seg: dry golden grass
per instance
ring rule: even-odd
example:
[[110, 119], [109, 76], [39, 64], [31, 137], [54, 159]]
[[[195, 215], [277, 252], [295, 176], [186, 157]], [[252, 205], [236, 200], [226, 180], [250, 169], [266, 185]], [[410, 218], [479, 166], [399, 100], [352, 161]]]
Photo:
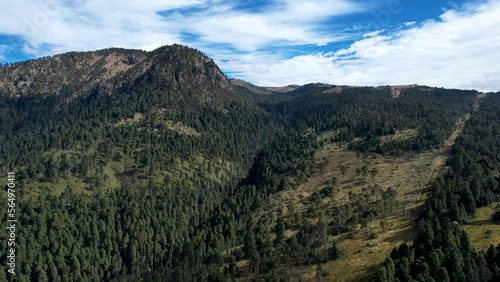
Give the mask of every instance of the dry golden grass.
[[329, 262], [324, 265], [324, 269], [330, 272], [327, 281], [364, 281], [368, 279], [370, 275], [389, 256], [393, 248], [398, 246], [403, 243], [410, 243], [414, 237], [414, 217], [405, 217], [393, 216], [388, 219], [388, 226], [384, 231], [378, 222], [373, 225], [374, 230], [378, 235], [377, 239], [368, 240], [368, 235], [366, 231], [359, 232], [352, 234], [352, 238], [347, 234], [337, 238], [339, 248], [344, 251], [344, 256], [334, 261]]
[[[390, 217], [385, 232], [380, 226], [380, 219], [375, 220], [373, 224], [374, 231], [378, 234], [378, 238], [369, 240], [366, 229], [350, 234], [346, 234], [330, 239], [337, 240], [339, 249], [345, 252], [345, 256], [339, 259], [325, 264], [323, 268], [329, 273], [327, 281], [362, 281], [367, 279], [388, 256], [393, 248], [404, 242], [409, 243], [414, 239], [414, 217], [425, 200], [422, 194], [424, 188], [434, 169], [437, 156], [441, 154], [441, 150], [400, 158], [396, 158], [378, 155], [376, 159], [366, 158], [358, 158], [355, 152], [349, 151], [345, 145], [327, 144], [315, 156], [316, 162], [330, 160], [325, 170], [314, 174], [306, 183], [291, 191], [284, 191], [274, 199], [283, 204], [292, 201], [296, 203], [296, 207], [300, 209], [306, 209], [306, 199], [316, 190], [325, 186], [328, 181], [335, 177], [339, 178], [339, 190], [335, 197], [334, 202], [345, 203], [349, 201], [349, 190], [361, 194], [363, 187], [378, 184], [385, 190], [390, 186], [398, 191], [397, 200], [403, 203], [407, 203], [407, 209], [413, 212], [407, 213], [408, 217], [404, 217], [402, 208], [399, 215]], [[355, 168], [366, 165], [371, 169], [375, 167], [379, 170], [378, 174], [373, 178], [369, 175], [365, 183], [360, 176], [355, 176]], [[305, 280], [315, 280], [316, 267], [312, 266], [304, 276]], [[340, 172], [340, 164], [348, 165], [350, 167], [343, 177]]]
[[107, 70], [105, 77], [105, 79], [109, 79], [115, 77], [118, 73], [127, 71], [128, 70], [133, 67], [133, 64], [126, 64], [123, 62], [127, 59], [127, 55], [115, 54], [111, 54], [104, 58], [106, 63], [105, 65], [105, 69]]
[[404, 130], [398, 130], [394, 135], [382, 136], [380, 139], [381, 143], [385, 143], [389, 141], [402, 140], [407, 140], [417, 136], [418, 134], [418, 130], [416, 129], [408, 129]]
[[[375, 159], [358, 157], [356, 153], [347, 149], [346, 145], [332, 144], [327, 144], [315, 154], [315, 163], [327, 162], [325, 168], [313, 174], [306, 182], [295, 189], [279, 193], [274, 197], [275, 203], [280, 205], [284, 208], [289, 201], [295, 202], [299, 210], [304, 209], [306, 204], [303, 200], [308, 198], [313, 192], [328, 185], [328, 183], [335, 176], [338, 180], [338, 192], [336, 193], [334, 201], [340, 203], [347, 203], [349, 200], [349, 192], [361, 193], [363, 188], [377, 184], [381, 187], [384, 191], [390, 187], [394, 188], [398, 193], [398, 201], [414, 205], [422, 201], [421, 195], [432, 173], [436, 159], [440, 155], [440, 150], [436, 150], [431, 152], [399, 158], [377, 155]], [[366, 181], [360, 176], [356, 176], [355, 170], [362, 167], [365, 164], [370, 170], [377, 167], [378, 171], [375, 177], [367, 176]], [[348, 167], [346, 174], [342, 175], [339, 168], [343, 165]]]
[[[492, 244], [496, 246], [500, 243], [500, 224], [495, 224], [491, 219], [492, 214], [499, 209], [496, 203], [486, 207], [479, 208], [476, 213], [476, 217], [468, 224], [464, 226], [465, 231], [468, 233], [472, 243], [476, 248], [485, 250], [489, 248]], [[490, 235], [487, 234], [488, 231], [491, 231]]]
[[133, 118], [129, 118], [125, 120], [122, 120], [115, 124], [115, 126], [120, 126], [128, 124], [135, 124], [141, 121], [144, 117], [143, 113], [135, 112]]
[[[332, 281], [366, 281], [388, 256], [394, 247], [398, 247], [402, 242], [410, 243], [414, 238], [414, 220], [425, 200], [426, 196], [424, 192], [427, 184], [441, 173], [446, 170], [445, 164], [456, 138], [460, 135], [469, 116], [465, 116], [457, 122], [456, 129], [445, 142], [441, 148], [418, 154], [408, 154], [399, 158], [377, 155], [361, 156], [355, 152], [348, 150], [346, 145], [327, 142], [335, 132], [328, 132], [317, 137], [326, 143], [314, 156], [314, 167], [316, 168], [305, 183], [292, 190], [284, 191], [273, 196], [272, 203], [276, 210], [285, 210], [289, 202], [293, 202], [297, 210], [306, 210], [309, 204], [307, 198], [316, 191], [328, 185], [329, 181], [335, 176], [338, 180], [338, 191], [332, 201], [342, 204], [349, 202], [349, 192], [362, 193], [363, 188], [375, 185], [379, 185], [383, 191], [391, 187], [397, 191], [397, 200], [403, 204], [395, 216], [389, 217], [386, 229], [382, 230], [380, 224], [381, 218], [374, 220], [372, 227], [379, 237], [370, 240], [366, 229], [331, 238], [337, 241], [339, 249], [344, 252], [344, 257], [327, 263], [322, 268], [329, 273], [325, 280]], [[355, 175], [356, 168], [360, 168], [365, 165], [370, 169], [377, 168], [378, 172], [373, 178], [369, 174], [365, 180], [359, 175]], [[305, 280], [316, 280], [316, 266], [312, 266], [302, 275]], [[409, 139], [416, 132], [409, 130], [400, 132], [391, 138]], [[341, 165], [349, 168], [343, 176], [340, 169]]]
[[170, 130], [175, 131], [181, 134], [189, 136], [193, 136], [198, 137], [202, 135], [193, 128], [183, 124], [184, 123], [178, 122], [176, 122], [169, 120], [164, 124], [166, 124], [166, 128]]
[[[166, 129], [177, 132], [184, 135], [198, 137], [202, 135], [195, 129], [184, 124], [180, 122], [176, 122], [171, 120], [166, 120], [164, 124], [165, 124]], [[136, 112], [132, 118], [125, 119], [121, 120], [114, 124], [116, 126], [121, 126], [125, 125], [136, 124], [143, 120], [144, 116], [142, 113]], [[162, 108], [157, 112], [163, 116], [167, 109]]]
[[249, 264], [249, 260], [243, 260], [239, 261], [235, 263], [238, 268], [241, 269], [245, 267]]

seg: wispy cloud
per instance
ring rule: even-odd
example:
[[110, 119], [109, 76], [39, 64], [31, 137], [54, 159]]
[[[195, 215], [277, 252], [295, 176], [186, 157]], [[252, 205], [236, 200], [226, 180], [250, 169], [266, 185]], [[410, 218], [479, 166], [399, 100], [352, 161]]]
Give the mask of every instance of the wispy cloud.
[[[233, 1], [225, 0], [112, 0], [108, 1], [90, 0], [5, 0], [0, 3], [0, 34], [7, 34], [23, 39], [20, 51], [36, 57], [71, 51], [93, 50], [110, 47], [119, 47], [151, 50], [165, 44], [180, 43], [200, 49], [214, 58], [226, 73], [259, 84], [272, 85], [299, 84], [317, 81], [336, 84], [371, 85], [414, 83], [451, 87], [489, 89], [500, 89], [499, 43], [500, 39], [500, 1], [475, 2], [443, 12], [439, 20], [422, 22], [407, 21], [385, 23], [375, 30], [369, 30], [363, 22], [341, 24], [336, 20], [346, 15], [370, 14], [368, 10], [374, 7], [356, 0], [260, 0], [256, 1], [240, 0]], [[320, 50], [310, 46], [321, 46]]]
[[500, 16], [500, 1], [491, 1], [478, 5], [468, 5], [462, 8], [445, 11], [438, 21], [427, 21], [419, 25], [385, 34], [374, 33], [353, 43], [347, 48], [330, 52], [324, 52], [290, 58], [285, 58], [270, 54], [259, 54], [242, 57], [224, 64], [224, 68], [232, 69], [243, 68], [242, 77], [259, 84], [270, 85], [280, 85], [318, 81], [336, 84], [366, 85], [409, 84], [414, 83], [455, 88], [464, 88], [495, 91], [500, 90], [500, 50]]
[[[263, 12], [243, 11], [238, 9], [237, 1], [181, 0], [113, 1], [86, 0], [88, 1], [28, 0], [21, 1], [7, 0], [0, 3], [0, 33], [18, 35], [24, 38], [30, 46], [30, 54], [37, 56], [57, 53], [67, 51], [97, 49], [111, 46], [147, 49], [153, 49], [165, 44], [182, 43], [201, 46], [212, 44], [227, 44], [244, 51], [253, 51], [271, 44], [322, 44], [345, 38], [345, 35], [337, 35], [333, 32], [318, 32], [319, 22], [334, 16], [360, 10], [360, 6], [345, 0], [336, 1], [318, 0], [288, 0], [270, 1]], [[196, 41], [187, 41], [181, 35], [187, 32], [197, 35]], [[39, 47], [50, 45], [49, 49]]]
[[155, 47], [180, 41], [176, 33], [155, 11], [187, 7], [202, 4], [202, 1], [193, 0], [143, 1], [134, 1], [130, 0], [120, 1], [103, 1], [91, 0], [87, 1], [29, 0], [19, 1], [7, 0], [0, 3], [0, 33], [18, 35], [25, 39], [30, 46], [31, 54], [35, 56], [46, 55], [75, 50], [89, 50], [115, 46], [119, 47], [138, 48]]
[[8, 49], [8, 46], [2, 45], [0, 45], [0, 60], [5, 60], [6, 57], [5, 54]]

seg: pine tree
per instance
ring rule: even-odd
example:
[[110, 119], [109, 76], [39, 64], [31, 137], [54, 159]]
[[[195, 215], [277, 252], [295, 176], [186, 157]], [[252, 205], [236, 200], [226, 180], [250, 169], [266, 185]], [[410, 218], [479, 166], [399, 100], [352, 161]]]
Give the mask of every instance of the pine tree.
[[436, 282], [450, 282], [450, 278], [449, 277], [448, 272], [445, 267], [440, 267], [442, 268], [439, 268], [437, 273], [436, 276]]
[[276, 245], [285, 243], [284, 242], [285, 236], [285, 232], [286, 228], [285, 227], [285, 223], [283, 217], [279, 216], [281, 217], [278, 217], [277, 222], [275, 227], [275, 231], [276, 237], [274, 243]]

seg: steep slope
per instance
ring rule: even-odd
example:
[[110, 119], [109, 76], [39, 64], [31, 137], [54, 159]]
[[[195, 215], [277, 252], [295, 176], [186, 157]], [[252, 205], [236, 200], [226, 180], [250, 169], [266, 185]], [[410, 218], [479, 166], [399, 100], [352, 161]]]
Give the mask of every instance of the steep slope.
[[113, 48], [91, 52], [72, 52], [45, 58], [5, 66], [0, 69], [0, 94], [12, 97], [35, 95], [44, 97], [54, 95], [68, 95], [75, 97], [82, 95], [87, 95], [92, 91], [98, 90], [102, 94], [111, 94], [128, 85], [127, 91], [133, 86], [149, 84], [151, 88], [155, 86], [162, 86], [167, 88], [154, 89], [166, 92], [178, 88], [181, 92], [185, 87], [201, 93], [193, 93], [199, 100], [200, 104], [208, 102], [216, 96], [209, 97], [229, 88], [229, 83], [225, 76], [211, 59], [196, 50], [179, 45], [163, 46], [151, 52]]
[[[245, 173], [258, 149], [272, 138], [270, 117], [255, 105], [233, 91], [227, 79], [214, 62], [199, 51], [178, 45], [161, 47], [151, 53], [118, 49], [111, 49], [87, 53], [70, 53], [14, 65], [3, 69], [0, 81], [9, 86], [3, 89], [1, 118], [2, 144], [0, 165], [14, 168], [30, 183], [51, 183], [59, 194], [68, 184], [88, 190], [94, 190], [95, 178], [102, 178], [106, 185], [115, 187], [132, 179], [151, 179], [150, 169], [161, 168], [161, 172], [154, 173], [152, 179], [160, 183], [167, 179], [178, 181], [187, 174], [194, 181], [197, 170], [207, 171], [216, 170], [220, 172], [204, 176], [221, 183], [223, 177], [231, 177]], [[192, 165], [183, 165], [179, 171], [179, 165], [187, 161]]]
[[[245, 197], [256, 198], [256, 189], [238, 189], [238, 183], [246, 176], [258, 152], [278, 134], [283, 134], [283, 127], [270, 115], [233, 90], [225, 76], [210, 58], [198, 51], [184, 46], [164, 46], [152, 52], [112, 49], [86, 53], [73, 53], [17, 64], [3, 68], [0, 77], [2, 84], [0, 112], [0, 166], [7, 170], [16, 172], [16, 182], [24, 191], [17, 201], [20, 225], [18, 232], [20, 239], [17, 279], [30, 280], [40, 277], [51, 281], [133, 279], [159, 273], [158, 269], [177, 269], [185, 263], [182, 253], [189, 242], [196, 241], [195, 250], [202, 255], [195, 259], [200, 263], [196, 276], [218, 268], [212, 263], [223, 250], [238, 244], [239, 239], [227, 232], [220, 234], [220, 225], [231, 218], [232, 233], [235, 229], [234, 215], [230, 216], [229, 204], [247, 212], [254, 203]], [[5, 257], [8, 251], [1, 245], [0, 257]], [[0, 280], [6, 280], [5, 273], [2, 268]], [[26, 255], [28, 250], [37, 254], [31, 257]], [[0, 237], [8, 235], [2, 230]]]
[[[489, 219], [484, 220], [471, 230], [471, 227], [465, 229], [460, 225], [468, 223], [477, 224], [476, 213], [483, 213], [488, 206], [497, 205], [500, 198], [499, 173], [500, 151], [498, 147], [500, 136], [499, 132], [500, 112], [500, 93], [491, 94], [483, 100], [482, 106], [477, 108], [463, 130], [463, 134], [456, 140], [447, 163], [449, 167], [444, 176], [440, 177], [432, 184], [429, 196], [417, 221], [416, 236], [411, 246], [404, 244], [394, 249], [372, 278], [373, 281], [498, 281], [500, 277], [500, 246], [490, 245], [495, 242], [492, 231], [486, 232], [481, 225], [491, 224]], [[476, 250], [477, 246], [486, 250], [485, 245], [489, 245], [487, 252]], [[472, 242], [477, 244], [478, 234], [483, 243], [474, 246]], [[472, 231], [472, 241], [466, 231]], [[490, 206], [489, 212], [494, 213]]]

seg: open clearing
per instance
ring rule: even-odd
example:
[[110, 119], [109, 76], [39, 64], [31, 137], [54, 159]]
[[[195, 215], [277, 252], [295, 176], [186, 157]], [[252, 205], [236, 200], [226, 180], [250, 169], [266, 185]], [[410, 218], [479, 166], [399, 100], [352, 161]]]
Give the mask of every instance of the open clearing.
[[[349, 192], [362, 193], [370, 186], [377, 185], [385, 192], [390, 186], [397, 191], [397, 201], [402, 204], [393, 215], [387, 218], [387, 223], [384, 230], [380, 224], [381, 218], [377, 218], [372, 222], [372, 227], [378, 236], [374, 239], [369, 239], [367, 228], [363, 228], [358, 231], [328, 238], [332, 241], [337, 241], [338, 247], [343, 253], [342, 257], [334, 261], [328, 262], [322, 266], [327, 274], [325, 281], [366, 281], [377, 268], [389, 255], [393, 248], [397, 247], [404, 242], [411, 243], [414, 238], [415, 219], [426, 198], [424, 193], [428, 183], [446, 170], [445, 164], [456, 138], [462, 133], [464, 126], [470, 115], [466, 115], [456, 123], [456, 128], [441, 148], [418, 154], [409, 153], [399, 157], [384, 156], [375, 154], [363, 155], [349, 150], [345, 144], [327, 143], [315, 154], [313, 167], [307, 181], [296, 188], [275, 194], [272, 200], [275, 210], [285, 210], [289, 202], [295, 203], [298, 210], [307, 210], [309, 203], [307, 199], [315, 192], [328, 185], [334, 177], [338, 179], [338, 191], [330, 202], [342, 204], [349, 202]], [[370, 171], [375, 168], [379, 171], [375, 175], [368, 174], [363, 178], [355, 169], [367, 166]], [[303, 276], [306, 280], [316, 281], [316, 266], [312, 266]], [[398, 132], [393, 138], [410, 139], [415, 132], [409, 130]], [[317, 138], [325, 140], [332, 134], [327, 132]], [[343, 175], [340, 167], [346, 168]], [[500, 234], [500, 228], [496, 233]]]
[[468, 224], [464, 226], [465, 231], [469, 234], [471, 241], [475, 248], [483, 250], [487, 250], [492, 244], [496, 246], [500, 244], [500, 224], [496, 224], [491, 220], [492, 215], [495, 211], [500, 210], [500, 204], [495, 203], [488, 206], [477, 209], [476, 213], [476, 217]]

